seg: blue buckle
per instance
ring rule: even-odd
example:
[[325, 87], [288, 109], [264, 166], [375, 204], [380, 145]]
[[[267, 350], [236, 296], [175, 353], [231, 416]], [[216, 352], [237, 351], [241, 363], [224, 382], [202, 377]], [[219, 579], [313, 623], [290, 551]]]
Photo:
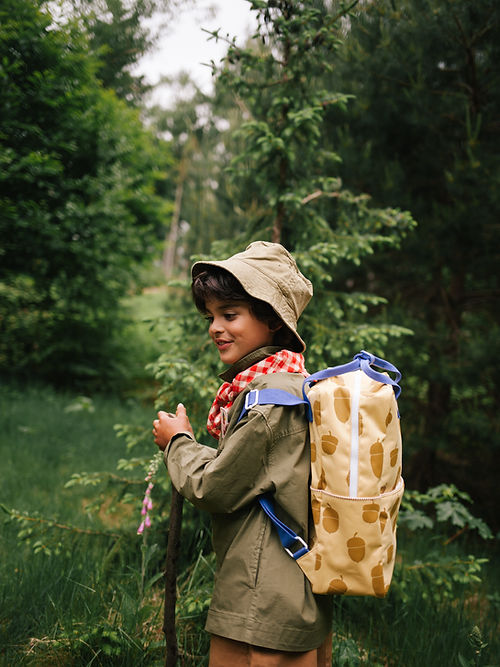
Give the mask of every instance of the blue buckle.
[[259, 390], [255, 389], [256, 390], [250, 390], [246, 396], [245, 399], [245, 410], [249, 410], [254, 406], [258, 404], [259, 396]]
[[296, 536], [295, 541], [300, 543], [302, 546], [294, 553], [289, 549], [285, 547], [285, 550], [288, 554], [291, 557], [295, 560], [297, 559], [309, 551], [308, 545], [300, 536]]

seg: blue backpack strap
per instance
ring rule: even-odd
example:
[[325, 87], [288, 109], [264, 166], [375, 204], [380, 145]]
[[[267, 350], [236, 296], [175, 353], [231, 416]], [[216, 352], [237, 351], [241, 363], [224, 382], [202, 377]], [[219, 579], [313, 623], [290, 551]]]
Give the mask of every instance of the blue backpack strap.
[[277, 389], [266, 388], [259, 390], [251, 390], [246, 394], [244, 406], [238, 418], [238, 422], [245, 416], [250, 409], [256, 405], [265, 405], [269, 404], [285, 406], [295, 406], [305, 404], [309, 405], [309, 401], [300, 397], [283, 390]]
[[[265, 494], [258, 497], [258, 500], [263, 510], [276, 527], [280, 540], [286, 552], [295, 560], [307, 553], [310, 550], [304, 540], [300, 537], [277, 517], [274, 512], [274, 503], [270, 495]], [[297, 550], [293, 551], [297, 542], [299, 546]]]
[[[272, 522], [277, 530], [278, 535], [283, 546], [286, 552], [295, 560], [309, 551], [308, 547], [304, 540], [278, 518], [274, 511], [274, 503], [270, 494], [263, 494], [257, 498], [262, 509]], [[269, 404], [287, 406], [296, 406], [306, 404], [310, 410], [309, 400], [300, 397], [283, 390], [266, 388], [259, 390], [250, 390], [246, 396], [244, 406], [238, 418], [238, 422], [247, 414], [250, 409], [256, 405], [265, 405]]]

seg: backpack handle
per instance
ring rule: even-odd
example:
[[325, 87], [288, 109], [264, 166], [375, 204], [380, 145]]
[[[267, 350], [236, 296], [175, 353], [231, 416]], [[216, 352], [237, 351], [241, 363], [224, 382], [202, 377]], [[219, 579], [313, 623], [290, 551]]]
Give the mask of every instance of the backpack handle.
[[[308, 419], [311, 423], [313, 420], [312, 410], [306, 394], [306, 389], [320, 380], [358, 370], [363, 370], [364, 373], [374, 380], [384, 384], [392, 385], [397, 400], [401, 392], [401, 388], [399, 382], [402, 376], [400, 372], [393, 364], [366, 351], [362, 350], [354, 356], [351, 362], [341, 365], [324, 369], [309, 376], [303, 383], [303, 397], [307, 404], [306, 409]], [[376, 368], [386, 371], [394, 372], [396, 376], [395, 380], [386, 373], [377, 371]]]
[[[377, 357], [363, 350], [361, 352], [355, 355], [354, 359], [359, 359], [361, 369], [371, 378], [381, 383], [392, 385], [394, 388], [396, 399], [400, 397], [401, 389], [399, 382], [402, 378], [400, 371], [391, 363], [381, 358]], [[395, 379], [391, 378], [387, 373], [380, 373], [373, 369], [377, 368], [395, 373]]]

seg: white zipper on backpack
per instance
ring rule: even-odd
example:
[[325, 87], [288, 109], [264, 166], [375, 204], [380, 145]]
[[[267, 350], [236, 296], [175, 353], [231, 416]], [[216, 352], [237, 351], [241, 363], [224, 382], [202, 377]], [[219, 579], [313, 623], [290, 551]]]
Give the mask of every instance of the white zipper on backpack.
[[349, 497], [357, 497], [358, 493], [359, 461], [359, 408], [361, 385], [361, 379], [363, 371], [357, 370], [355, 374], [353, 391], [351, 397], [351, 443], [350, 462], [349, 485]]

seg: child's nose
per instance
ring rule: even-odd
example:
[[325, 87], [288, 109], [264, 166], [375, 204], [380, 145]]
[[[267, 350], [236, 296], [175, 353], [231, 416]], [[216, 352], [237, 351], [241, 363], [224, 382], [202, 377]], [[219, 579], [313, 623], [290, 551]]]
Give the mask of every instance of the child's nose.
[[215, 317], [211, 322], [209, 326], [209, 333], [212, 334], [223, 331], [222, 320], [223, 319]]

